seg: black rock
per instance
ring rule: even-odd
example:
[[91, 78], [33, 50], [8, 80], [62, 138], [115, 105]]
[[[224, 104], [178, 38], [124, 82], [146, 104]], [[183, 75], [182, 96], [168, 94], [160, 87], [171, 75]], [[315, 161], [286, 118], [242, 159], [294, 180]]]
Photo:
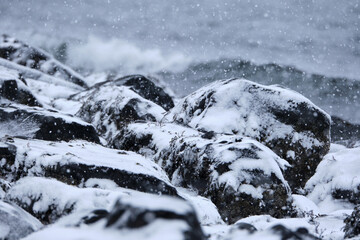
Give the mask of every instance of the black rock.
[[360, 206], [358, 206], [354, 208], [354, 210], [351, 215], [347, 217], [344, 221], [345, 225], [344, 230], [345, 234], [345, 238], [352, 238], [360, 235]]
[[155, 84], [155, 82], [148, 78], [142, 75], [129, 75], [131, 76], [126, 76], [115, 80], [114, 83], [119, 86], [121, 85], [128, 86], [132, 90], [144, 98], [153, 102], [157, 104], [166, 110], [169, 110], [174, 107], [174, 102], [170, 95], [165, 92], [163, 88]]
[[[205, 239], [205, 237], [193, 208], [191, 207], [183, 200], [166, 197], [148, 196], [149, 197], [134, 199], [121, 199], [117, 201], [115, 205], [106, 218], [105, 223], [105, 228], [126, 229], [137, 229], [139, 230], [143, 227], [150, 225], [158, 220], [165, 220], [174, 223], [178, 222], [187, 224], [187, 228], [183, 233], [181, 229], [180, 232], [185, 240], [198, 240]], [[165, 223], [163, 230], [166, 233], [166, 225]]]
[[[61, 142], [57, 143], [44, 141], [34, 140], [13, 139], [13, 143], [2, 144], [0, 149], [3, 154], [1, 156], [3, 160], [0, 166], [0, 175], [12, 181], [20, 179], [26, 176], [37, 176], [53, 178], [65, 183], [78, 186], [90, 179], [106, 179], [111, 180], [120, 187], [137, 190], [143, 192], [178, 196], [176, 190], [168, 181], [167, 177], [155, 163], [137, 154], [130, 152], [121, 152], [83, 141], [73, 141], [70, 143]], [[17, 158], [14, 156], [23, 156]]]
[[0, 107], [0, 125], [3, 126], [5, 134], [12, 136], [20, 136], [38, 139], [54, 141], [68, 141], [76, 139], [81, 139], [93, 142], [99, 143], [99, 139], [93, 126], [71, 116], [61, 114], [55, 111], [38, 108], [28, 107], [12, 104], [9, 105], [3, 104]]
[[131, 122], [140, 121], [147, 122], [145, 121], [153, 122], [162, 120], [165, 111], [162, 107], [142, 97], [133, 91], [129, 87], [123, 86], [117, 86], [111, 82], [73, 96], [73, 99], [82, 102], [82, 106], [76, 115], [85, 121], [93, 124], [97, 130], [106, 140], [110, 142], [120, 129]]
[[274, 226], [270, 229], [277, 235], [279, 235], [281, 236], [281, 240], [319, 240], [321, 239], [309, 233], [309, 231], [305, 228], [299, 228], [295, 231], [293, 231], [284, 226], [280, 224]]
[[233, 223], [243, 217], [261, 214], [269, 214], [276, 217], [291, 215], [290, 198], [290, 189], [282, 174], [287, 162], [279, 157], [269, 149], [257, 141], [242, 137], [213, 134], [211, 139], [203, 138], [200, 132], [173, 124], [153, 124], [135, 123], [124, 127], [113, 141], [113, 146], [117, 148], [131, 150], [153, 158], [167, 173], [174, 184], [183, 187], [189, 187], [203, 196], [210, 198], [217, 207], [221, 216], [226, 222]]
[[239, 230], [246, 230], [250, 233], [253, 233], [257, 231], [256, 227], [248, 223], [240, 222], [235, 224], [234, 223], [234, 227]]
[[87, 86], [82, 76], [81, 76], [73, 70], [66, 66], [61, 63], [55, 59], [48, 53], [38, 48], [32, 47], [14, 38], [12, 38], [6, 35], [0, 35], [0, 58], [2, 58], [16, 63], [20, 65], [35, 69], [40, 71], [49, 75], [53, 75], [76, 84], [83, 87], [87, 88]]
[[198, 90], [184, 98], [172, 109], [166, 117], [167, 120], [193, 127], [200, 131], [213, 132], [223, 134], [233, 134], [250, 137], [266, 145], [282, 158], [288, 161], [292, 166], [285, 171], [285, 178], [294, 190], [303, 187], [308, 179], [314, 174], [317, 166], [330, 147], [330, 116], [301, 95], [290, 90], [275, 86], [265, 86], [242, 79], [219, 80]]

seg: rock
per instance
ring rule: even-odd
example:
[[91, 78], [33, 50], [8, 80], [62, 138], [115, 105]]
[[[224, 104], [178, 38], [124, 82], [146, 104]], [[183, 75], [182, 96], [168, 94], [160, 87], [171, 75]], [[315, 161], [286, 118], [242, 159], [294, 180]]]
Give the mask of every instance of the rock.
[[90, 179], [106, 179], [111, 180], [118, 186], [145, 192], [159, 194], [178, 195], [175, 189], [170, 183], [165, 173], [152, 161], [132, 152], [119, 151], [103, 147], [99, 145], [82, 141], [72, 141], [71, 143], [61, 142], [52, 142], [36, 140], [32, 140], [12, 139], [13, 143], [9, 143], [17, 148], [16, 157], [14, 162], [5, 160], [1, 161], [1, 175], [6, 175], [6, 179], [15, 180], [25, 176], [38, 176], [55, 178], [63, 182], [73, 185], [80, 185]]
[[62, 114], [54, 110], [47, 110], [42, 108], [30, 107], [14, 104], [0, 104], [0, 136], [10, 135], [11, 136], [21, 136], [23, 137], [39, 139], [55, 141], [68, 141], [76, 139], [83, 139], [92, 142], [98, 143], [99, 139], [93, 126], [69, 115]]
[[257, 231], [256, 227], [255, 227], [252, 225], [247, 223], [241, 222], [234, 224], [234, 227], [239, 230], [246, 230], [250, 233], [255, 233]]
[[138, 121], [160, 121], [163, 117], [165, 110], [156, 104], [150, 101], [145, 99], [133, 91], [129, 87], [121, 86], [117, 86], [112, 83], [108, 83], [101, 86], [79, 94], [73, 97], [73, 100], [77, 100], [84, 103], [76, 115], [86, 121], [93, 124], [101, 135], [109, 142], [123, 126], [131, 122]]
[[280, 224], [272, 227], [271, 229], [275, 234], [280, 236], [282, 238], [280, 239], [297, 240], [319, 240], [321, 239], [309, 233], [309, 231], [305, 228], [299, 228], [295, 231], [293, 231]]
[[43, 223], [48, 224], [56, 222], [60, 218], [67, 216], [65, 215], [92, 211], [99, 208], [110, 209], [116, 199], [122, 196], [127, 196], [127, 194], [121, 190], [113, 191], [91, 188], [80, 188], [68, 185], [53, 179], [49, 179], [38, 177], [23, 177], [10, 188], [5, 197], [6, 200], [16, 203]]
[[327, 154], [317, 168], [314, 175], [306, 184], [305, 190], [309, 193], [308, 198], [317, 204], [330, 198], [344, 200], [354, 204], [360, 204], [360, 180], [359, 176], [360, 168], [359, 163], [360, 147], [357, 148], [347, 149]]
[[[196, 240], [205, 238], [194, 210], [189, 204], [182, 200], [168, 197], [148, 196], [144, 197], [130, 198], [123, 198], [117, 201], [114, 207], [106, 217], [104, 224], [105, 228], [120, 229], [125, 229], [141, 231], [142, 228], [153, 224], [158, 221], [167, 221], [175, 223], [180, 222], [187, 228], [183, 229], [178, 229], [176, 233], [184, 236], [180, 239]], [[165, 234], [167, 228], [162, 228]]]
[[259, 215], [242, 219], [230, 227], [227, 233], [221, 238], [225, 240], [248, 239], [257, 239], [296, 240], [317, 240], [322, 238], [318, 237], [317, 227], [312, 224], [308, 222], [308, 219], [300, 218], [287, 218], [279, 219], [273, 218], [267, 215]]
[[198, 90], [181, 100], [170, 112], [166, 117], [167, 120], [186, 125], [201, 131], [229, 134], [233, 134], [250, 137], [266, 145], [282, 158], [288, 161], [292, 167], [286, 170], [285, 177], [293, 190], [303, 187], [305, 183], [314, 173], [317, 166], [330, 147], [330, 116], [300, 94], [290, 90], [275, 86], [265, 86], [242, 79], [228, 79], [214, 82]]
[[174, 103], [172, 97], [167, 93], [166, 93], [162, 87], [157, 85], [155, 81], [151, 79], [141, 75], [129, 75], [131, 76], [126, 76], [115, 80], [113, 83], [118, 86], [126, 86], [144, 98], [155, 103], [163, 108], [167, 111], [174, 107]]
[[14, 204], [10, 204], [0, 200], [0, 239], [12, 240], [16, 240], [21, 239], [25, 237], [35, 231], [39, 230], [43, 226], [38, 220], [22, 209]]
[[246, 138], [230, 136], [220, 136], [215, 140], [208, 140], [197, 137], [181, 137], [172, 141], [169, 149], [164, 149], [156, 160], [168, 174], [174, 184], [185, 187], [189, 187], [195, 190], [201, 195], [208, 197], [217, 207], [224, 221], [232, 223], [244, 217], [261, 214], [268, 214], [278, 217], [283, 217], [290, 214], [292, 208], [289, 206], [290, 194], [290, 189], [282, 174], [288, 163], [280, 158], [269, 149], [256, 141]]
[[269, 149], [258, 142], [247, 138], [217, 134], [213, 139], [205, 139], [195, 130], [171, 124], [147, 124], [136, 123], [127, 125], [114, 140], [114, 146], [120, 148], [131, 150], [153, 158], [167, 173], [173, 184], [183, 187], [189, 187], [201, 195], [209, 198], [217, 207], [222, 218], [226, 221], [232, 223], [242, 217], [264, 213], [280, 217], [290, 214], [290, 189], [282, 174], [288, 163], [280, 158]]
[[190, 136], [200, 136], [199, 132], [193, 129], [181, 126], [176, 124], [166, 123], [155, 123], [131, 123], [121, 128], [117, 135], [113, 139], [109, 145], [117, 149], [122, 149], [137, 152], [150, 158], [154, 158], [156, 154], [159, 155], [161, 151], [165, 149], [169, 149], [172, 139], [181, 137]]
[[49, 235], [53, 239], [63, 239], [63, 235], [70, 239], [103, 239], [107, 240], [124, 239], [135, 239], [139, 240], [152, 239], [172, 239], [195, 240], [201, 240], [206, 239], [193, 209], [188, 203], [180, 199], [163, 196], [158, 196], [147, 194], [132, 196], [122, 197], [118, 200], [113, 208], [109, 210], [101, 209], [96, 210], [82, 219], [80, 225], [75, 226], [60, 224], [55, 224], [33, 234], [28, 237], [27, 240], [35, 239], [37, 240], [48, 239]]
[[331, 133], [331, 141], [336, 143], [343, 144], [348, 147], [352, 147], [357, 143], [355, 142], [360, 142], [360, 124], [357, 124], [351, 123], [340, 118], [335, 116], [332, 116]]
[[286, 240], [319, 240], [322, 238], [319, 238], [310, 233], [309, 233], [308, 229], [302, 227], [295, 230], [292, 230], [284, 226], [285, 225], [278, 224], [268, 229], [260, 231], [257, 231], [253, 225], [245, 223], [239, 223], [240, 227], [236, 225], [231, 227], [229, 233], [222, 239], [226, 240], [247, 239], [253, 240], [260, 239]]
[[14, 38], [12, 38], [6, 35], [2, 35], [0, 38], [0, 58], [1, 58], [17, 63], [17, 64], [38, 70], [49, 75], [58, 77], [66, 80], [86, 88], [87, 86], [82, 76], [70, 68], [61, 63], [55, 59], [48, 53], [38, 48], [32, 47]]
[[42, 106], [39, 101], [32, 93], [28, 87], [27, 87], [25, 79], [17, 72], [13, 70], [10, 70], [0, 66], [0, 100], [5, 99], [9, 101], [30, 106]]
[[360, 235], [360, 206], [358, 206], [354, 208], [354, 210], [351, 215], [347, 217], [344, 221], [345, 225], [344, 230], [345, 234], [345, 238], [353, 238], [359, 235]]

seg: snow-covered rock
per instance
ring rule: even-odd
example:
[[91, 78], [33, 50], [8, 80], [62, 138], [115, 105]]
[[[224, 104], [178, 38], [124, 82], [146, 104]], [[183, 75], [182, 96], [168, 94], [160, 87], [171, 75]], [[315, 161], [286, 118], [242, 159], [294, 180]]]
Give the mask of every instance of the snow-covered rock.
[[90, 179], [106, 179], [111, 180], [121, 187], [133, 189], [140, 191], [161, 194], [177, 195], [175, 188], [169, 182], [168, 178], [158, 165], [148, 159], [134, 153], [109, 149], [93, 143], [89, 143], [85, 141], [59, 142], [52, 142], [37, 140], [31, 140], [13, 139], [6, 142], [9, 147], [16, 148], [16, 155], [15, 160], [12, 155], [8, 158], [3, 157], [1, 163], [1, 174], [7, 176], [8, 179], [18, 179], [25, 176], [36, 176], [51, 177], [72, 185], [78, 185], [83, 184]]
[[83, 77], [70, 68], [66, 66], [58, 61], [48, 53], [38, 48], [32, 47], [14, 38], [10, 37], [6, 35], [0, 35], [0, 58], [1, 58], [17, 63], [17, 64], [38, 70], [49, 75], [57, 77], [76, 84], [83, 87], [87, 87]]
[[118, 86], [111, 82], [101, 86], [92, 88], [89, 91], [83, 92], [73, 97], [72, 100], [76, 100], [82, 102], [82, 106], [76, 115], [86, 121], [93, 124], [97, 130], [106, 140], [111, 141], [112, 139], [123, 126], [131, 122], [138, 121], [160, 121], [163, 117], [165, 110], [158, 105], [142, 97], [133, 91], [129, 87], [123, 86]]
[[81, 225], [77, 226], [67, 227], [56, 225], [51, 226], [31, 235], [27, 239], [35, 239], [39, 240], [46, 239], [64, 239], [64, 235], [68, 239], [103, 239], [107, 240], [118, 239], [135, 239], [139, 240], [146, 239], [168, 239], [191, 240], [199, 240], [206, 239], [193, 208], [183, 200], [164, 196], [146, 195], [139, 196], [121, 197], [110, 211], [98, 210], [88, 217], [84, 218]]
[[352, 238], [360, 235], [360, 206], [356, 206], [354, 210], [351, 215], [347, 217], [344, 221], [345, 225], [344, 230], [345, 234], [345, 238]]
[[347, 149], [327, 154], [317, 168], [314, 175], [306, 184], [305, 190], [309, 193], [308, 197], [317, 204], [319, 204], [324, 201], [328, 201], [328, 198], [343, 200], [355, 204], [360, 204], [360, 147], [357, 148]]
[[274, 216], [281, 217], [289, 214], [290, 189], [282, 174], [283, 171], [288, 164], [286, 161], [280, 158], [269, 149], [255, 140], [239, 137], [222, 135], [214, 139], [210, 140], [199, 137], [181, 137], [172, 141], [169, 149], [164, 149], [156, 160], [168, 174], [175, 185], [189, 187], [197, 191], [199, 194], [210, 198], [217, 207], [221, 215], [224, 220], [231, 223], [243, 217], [259, 214], [270, 214]]
[[163, 87], [159, 86], [157, 82], [150, 78], [148, 78], [142, 75], [130, 75], [116, 79], [113, 83], [118, 86], [127, 86], [142, 97], [157, 104], [166, 110], [169, 110], [174, 107], [174, 103], [172, 97], [165, 91]]
[[92, 211], [100, 208], [109, 210], [110, 208], [119, 197], [123, 196], [127, 196], [127, 194], [121, 191], [114, 191], [92, 188], [80, 188], [63, 183], [56, 180], [38, 177], [24, 177], [15, 183], [8, 191], [5, 197], [6, 200], [17, 204], [30, 213], [42, 222], [47, 224], [49, 223], [53, 223], [61, 217], [71, 213], [81, 212], [80, 213]]
[[13, 240], [17, 240], [25, 237], [35, 231], [39, 230], [43, 225], [35, 218], [16, 205], [7, 203], [0, 200], [0, 239]]
[[286, 215], [289, 210], [290, 189], [283, 175], [283, 171], [289, 164], [278, 156], [265, 146], [254, 140], [233, 135], [214, 134], [209, 140], [209, 133], [202, 134], [192, 129], [171, 124], [158, 124], [154, 123], [148, 124], [134, 123], [125, 127], [114, 140], [114, 147], [135, 151], [153, 158], [167, 173], [176, 186], [189, 187], [203, 196], [209, 197], [217, 207], [223, 219], [228, 222], [233, 222], [242, 217], [257, 214], [269, 214], [280, 217]]
[[230, 134], [250, 137], [264, 144], [290, 163], [292, 167], [286, 170], [286, 178], [292, 188], [303, 187], [305, 183], [313, 174], [322, 157], [328, 152], [330, 144], [330, 116], [316, 106], [309, 100], [296, 92], [276, 86], [265, 86], [242, 79], [228, 79], [214, 82], [198, 90], [181, 100], [170, 112], [166, 117], [168, 121], [172, 121], [192, 127], [202, 131]]
[[17, 71], [8, 69], [0, 66], [0, 102], [3, 102], [5, 98], [9, 101], [15, 102], [20, 104], [24, 104], [30, 106], [41, 106], [40, 101], [36, 98], [28, 87], [26, 82], [24, 78]]
[[169, 149], [172, 139], [181, 137], [200, 136], [200, 133], [196, 130], [176, 124], [168, 123], [149, 123], [131, 123], [127, 125], [120, 129], [119, 133], [114, 137], [110, 145], [118, 149], [124, 149], [130, 151], [134, 151], [146, 156], [153, 158], [157, 155], [158, 156], [162, 150]]
[[58, 141], [62, 140], [65, 141], [69, 141], [75, 139], [82, 139], [93, 142], [99, 142], [99, 139], [93, 126], [85, 122], [70, 115], [66, 115], [53, 110], [49, 110], [42, 108], [32, 107], [16, 104], [0, 104], [0, 137], [7, 136], [17, 136], [47, 140]]

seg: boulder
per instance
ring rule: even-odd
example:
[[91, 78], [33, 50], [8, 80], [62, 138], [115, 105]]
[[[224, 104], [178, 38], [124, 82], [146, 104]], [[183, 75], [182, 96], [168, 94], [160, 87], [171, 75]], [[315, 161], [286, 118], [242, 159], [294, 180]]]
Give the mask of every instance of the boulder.
[[103, 239], [107, 240], [124, 239], [135, 239], [139, 240], [152, 239], [165, 239], [200, 240], [206, 239], [193, 208], [187, 203], [180, 199], [165, 196], [145, 195], [138, 196], [122, 197], [117, 201], [113, 208], [108, 210], [102, 209], [95, 210], [90, 214], [82, 219], [79, 225], [75, 226], [63, 225], [56, 224], [48, 227], [29, 236], [27, 240], [37, 239], [36, 240], [48, 239], [49, 235], [53, 239], [61, 239], [65, 236], [69, 239]]
[[173, 183], [179, 186], [188, 187], [198, 192], [198, 194], [208, 197], [217, 207], [222, 218], [227, 222], [232, 223], [244, 217], [261, 214], [269, 214], [276, 217], [283, 217], [291, 214], [290, 199], [290, 189], [282, 174], [288, 163], [284, 160], [280, 158], [269, 149], [258, 142], [247, 138], [223, 135], [212, 140], [204, 139], [200, 137], [181, 137], [172, 141], [169, 149], [164, 149], [159, 156], [155, 159], [169, 175]]
[[353, 238], [360, 235], [360, 206], [358, 206], [354, 208], [354, 210], [351, 215], [347, 217], [344, 221], [345, 225], [344, 229], [345, 235], [344, 237], [347, 238]]
[[282, 158], [288, 161], [292, 166], [285, 171], [285, 177], [293, 190], [303, 187], [308, 179], [313, 175], [317, 166], [330, 147], [330, 116], [316, 106], [312, 102], [296, 92], [276, 86], [265, 86], [242, 79], [228, 79], [214, 82], [198, 90], [181, 100], [166, 116], [166, 120], [186, 125], [201, 131], [229, 134], [233, 134], [250, 137], [266, 145]]
[[159, 221], [164, 223], [164, 227], [162, 229], [165, 233], [167, 230], [165, 221], [174, 223], [180, 227], [179, 229], [171, 229], [176, 231], [176, 234], [182, 235], [181, 239], [192, 240], [205, 239], [205, 238], [194, 210], [189, 204], [182, 200], [174, 198], [162, 196], [147, 196], [126, 198], [122, 198], [118, 200], [113, 208], [104, 219], [104, 227], [107, 228], [123, 230], [124, 229], [142, 231], [140, 230]]
[[16, 63], [20, 65], [35, 69], [52, 76], [58, 77], [86, 88], [88, 86], [85, 82], [83, 77], [70, 68], [61, 63], [55, 59], [48, 53], [38, 48], [32, 47], [14, 38], [10, 37], [6, 35], [0, 35], [0, 58], [2, 58]]
[[163, 117], [165, 110], [157, 104], [145, 99], [133, 91], [129, 87], [123, 86], [117, 86], [113, 83], [109, 83], [79, 94], [73, 97], [72, 99], [82, 102], [82, 106], [76, 115], [85, 121], [93, 124], [99, 133], [109, 142], [123, 126], [131, 122], [138, 121], [160, 121]]
[[330, 198], [337, 199], [341, 199], [354, 204], [360, 204], [360, 180], [359, 176], [360, 170], [359, 159], [360, 151], [360, 147], [357, 148], [345, 149], [332, 153], [327, 154], [318, 166], [314, 175], [306, 184], [305, 189], [308, 193], [308, 198], [317, 204]]
[[13, 187], [10, 188], [5, 197], [6, 200], [17, 204], [45, 224], [50, 224], [55, 222], [66, 215], [93, 211], [99, 208], [110, 209], [117, 198], [128, 195], [123, 191], [119, 190], [115, 192], [101, 189], [91, 188], [80, 188], [68, 185], [53, 179], [48, 179], [40, 177], [25, 177], [14, 183]]
[[[144, 98], [155, 103], [163, 108], [167, 111], [174, 107], [174, 103], [172, 97], [164, 90], [165, 88], [161, 86], [153, 79], [146, 77], [142, 75], [131, 75], [122, 77], [112, 82], [117, 86], [126, 86]], [[103, 84], [105, 83], [100, 83]]]
[[15, 71], [0, 66], [0, 100], [1, 102], [5, 99], [9, 101], [30, 106], [42, 106], [37, 98], [36, 98], [28, 87], [26, 82], [22, 75]]
[[117, 135], [113, 139], [109, 145], [117, 149], [122, 149], [139, 153], [153, 159], [156, 155], [158, 156], [162, 150], [169, 149], [172, 139], [182, 137], [189, 136], [200, 136], [199, 132], [193, 129], [181, 126], [181, 125], [169, 123], [163, 123], [150, 122], [146, 123], [131, 123], [121, 128]]
[[288, 163], [279, 157], [268, 148], [254, 140], [233, 135], [214, 134], [209, 140], [210, 133], [203, 134], [188, 128], [169, 123], [161, 124], [152, 123], [152, 124], [133, 123], [126, 126], [114, 140], [114, 147], [135, 151], [152, 158], [166, 171], [173, 184], [183, 187], [189, 187], [201, 195], [209, 198], [216, 205], [223, 220], [232, 223], [242, 217], [264, 213], [279, 217], [291, 214], [290, 199], [290, 189], [282, 174]]
[[35, 107], [31, 107], [15, 104], [0, 104], [0, 136], [10, 135], [11, 136], [16, 136], [55, 141], [68, 141], [76, 139], [83, 139], [92, 142], [98, 143], [99, 139], [93, 126], [70, 115], [62, 114], [54, 110], [49, 110]]
[[120, 151], [106, 148], [99, 145], [83, 141], [73, 141], [69, 143], [63, 142], [53, 142], [34, 140], [13, 139], [4, 143], [16, 149], [15, 161], [11, 154], [1, 162], [1, 175], [5, 175], [6, 178], [13, 181], [25, 176], [38, 176], [55, 178], [63, 182], [73, 185], [80, 185], [90, 179], [106, 179], [111, 180], [119, 186], [144, 192], [159, 194], [178, 195], [175, 189], [170, 183], [165, 173], [154, 163], [150, 160], [131, 152]]
[[285, 240], [319, 240], [321, 239], [310, 233], [309, 233], [308, 229], [302, 227], [295, 230], [292, 230], [280, 224], [274, 226], [268, 229], [261, 231], [257, 231], [253, 225], [245, 223], [240, 223], [239, 226], [235, 225], [231, 228], [229, 232], [223, 239], [226, 240], [249, 239], [251, 240], [262, 239]]
[[43, 226], [38, 220], [22, 209], [14, 204], [7, 203], [0, 200], [0, 239], [12, 240], [16, 240], [21, 239], [25, 237], [35, 231], [39, 230]]

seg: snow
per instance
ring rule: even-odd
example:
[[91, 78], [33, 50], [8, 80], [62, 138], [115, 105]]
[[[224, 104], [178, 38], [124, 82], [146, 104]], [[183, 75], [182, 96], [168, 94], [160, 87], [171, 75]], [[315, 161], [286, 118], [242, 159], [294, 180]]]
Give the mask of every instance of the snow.
[[24, 177], [15, 183], [13, 187], [7, 192], [5, 199], [17, 202], [31, 206], [31, 210], [35, 213], [39, 215], [51, 214], [60, 215], [66, 214], [70, 209], [73, 212], [81, 212], [86, 210], [103, 209], [110, 209], [118, 197], [127, 196], [127, 194], [120, 191], [113, 191], [91, 188], [80, 188], [63, 183], [53, 179], [49, 179], [38, 177]]
[[[120, 239], [129, 240], [163, 240], [161, 239], [183, 240], [182, 232], [187, 230], [188, 226], [184, 222], [176, 221], [156, 220], [155, 222], [138, 230], [138, 229], [133, 230], [103, 229], [99, 227], [94, 228], [90, 227], [73, 228], [69, 227], [48, 227], [41, 231], [35, 233], [23, 239], [24, 240], [45, 240], [50, 238], [54, 240], [61, 240], [65, 239], [72, 240], [80, 240], [84, 239], [91, 240], [96, 240], [100, 239], [109, 240], [116, 240]], [[166, 228], [163, 227], [166, 225]]]
[[118, 169], [128, 171], [133, 173], [146, 174], [168, 182], [168, 178], [158, 165], [136, 153], [109, 149], [102, 146], [84, 141], [58, 142], [52, 142], [37, 140], [32, 140], [14, 139], [14, 143], [17, 147], [17, 154], [15, 166], [29, 166], [28, 172], [35, 175], [42, 172], [42, 167], [47, 167], [59, 165], [65, 165], [70, 163], [100, 166]]
[[110, 141], [113, 137], [117, 135], [120, 126], [127, 121], [127, 116], [122, 115], [122, 111], [128, 104], [135, 110], [134, 115], [141, 119], [147, 119], [148, 114], [155, 118], [156, 121], [160, 121], [163, 118], [165, 111], [162, 107], [148, 100], [143, 98], [128, 87], [122, 86], [117, 86], [111, 83], [98, 87], [100, 88], [94, 88], [88, 91], [83, 92], [73, 97], [72, 100], [82, 102], [82, 106], [76, 115], [87, 121], [92, 123], [98, 130], [106, 140]]
[[0, 58], [0, 66], [10, 69], [15, 70], [22, 74], [23, 78], [28, 78], [47, 83], [53, 84], [56, 86], [61, 86], [80, 91], [84, 89], [83, 88], [73, 83], [64, 80], [60, 78], [54, 77], [41, 72], [35, 69], [31, 69], [17, 64], [4, 59]]
[[202, 197], [198, 195], [194, 192], [190, 190], [184, 188], [178, 187], [177, 189], [179, 193], [179, 195], [189, 202], [194, 208], [198, 217], [199, 220], [202, 226], [213, 226], [219, 224], [224, 224], [224, 221], [222, 220], [220, 215], [215, 205], [208, 199], [204, 197]]
[[[312, 132], [308, 131], [297, 132], [289, 125], [279, 122], [271, 112], [271, 108], [282, 110], [290, 109], [298, 104], [305, 104], [309, 106], [309, 109], [313, 109], [325, 115], [326, 118], [330, 119], [329, 115], [315, 105], [309, 100], [303, 96], [291, 90], [282, 88], [275, 86], [266, 86], [243, 79], [230, 79], [224, 80], [216, 81], [203, 87], [181, 100], [166, 116], [167, 121], [177, 121], [187, 125], [193, 128], [227, 134], [235, 134], [260, 139], [264, 131], [267, 133], [266, 141], [270, 141], [281, 138], [285, 138], [291, 134], [293, 143], [300, 141], [303, 147], [310, 149], [314, 146], [321, 146], [321, 144], [316, 138]], [[197, 106], [201, 106], [197, 111], [193, 112]], [[206, 102], [200, 103], [201, 100]]]
[[[329, 207], [333, 200], [331, 196], [334, 191], [339, 190], [348, 190], [355, 193], [358, 193], [358, 188], [360, 184], [360, 167], [359, 163], [360, 159], [360, 148], [354, 148], [350, 149], [346, 149], [340, 150], [327, 154], [318, 166], [315, 174], [306, 184], [305, 189], [309, 192], [308, 197], [317, 204], [324, 202], [328, 203], [323, 205], [323, 210], [332, 211], [337, 209], [336, 205], [332, 207]], [[342, 203], [346, 205], [346, 201], [340, 200], [335, 200], [335, 203]]]

